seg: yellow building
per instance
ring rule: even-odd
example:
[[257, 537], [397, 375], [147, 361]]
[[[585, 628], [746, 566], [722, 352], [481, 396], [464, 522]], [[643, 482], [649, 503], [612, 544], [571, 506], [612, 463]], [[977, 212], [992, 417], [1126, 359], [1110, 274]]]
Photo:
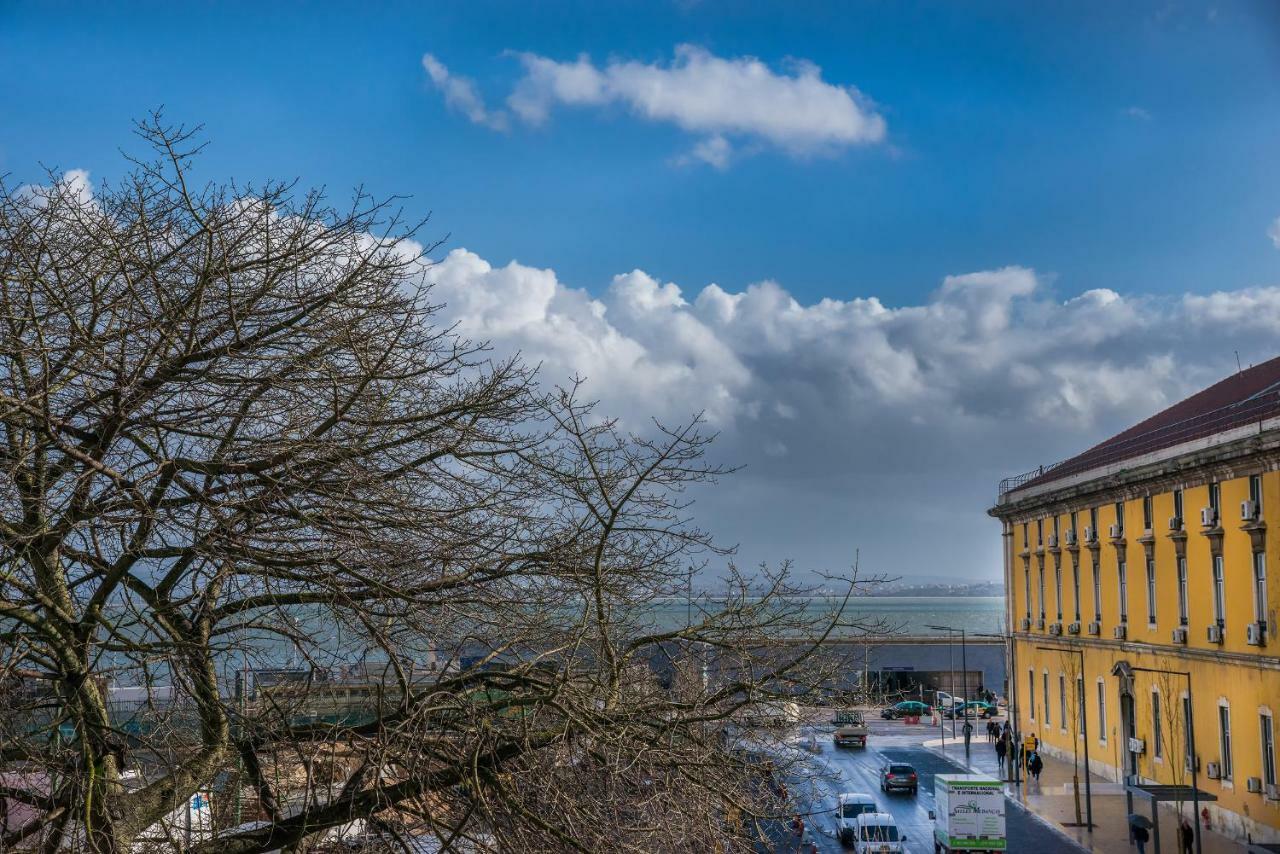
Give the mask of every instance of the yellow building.
[[1069, 460], [1002, 482], [998, 504], [989, 512], [1003, 523], [1008, 620], [1011, 635], [1010, 690], [1022, 733], [1038, 735], [1046, 754], [1083, 761], [1086, 730], [1091, 771], [1117, 780], [1190, 786], [1194, 761], [1198, 787], [1218, 797], [1208, 808], [1212, 828], [1242, 840], [1280, 843], [1280, 795], [1274, 714], [1280, 713], [1280, 628], [1277, 624], [1277, 595], [1268, 589], [1267, 572], [1280, 556], [1280, 357], [1229, 378]]

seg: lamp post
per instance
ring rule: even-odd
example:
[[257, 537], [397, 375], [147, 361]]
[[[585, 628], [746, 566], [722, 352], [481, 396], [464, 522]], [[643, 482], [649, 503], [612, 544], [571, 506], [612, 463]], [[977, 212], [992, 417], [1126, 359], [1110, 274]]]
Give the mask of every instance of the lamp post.
[[1012, 635], [1000, 633], [975, 633], [975, 637], [999, 639], [1008, 643], [1010, 677], [1008, 705], [1009, 711], [1009, 716], [1012, 720], [1012, 729], [1013, 741], [1009, 748], [1010, 762], [1013, 770], [1011, 782], [1021, 784], [1020, 772], [1022, 766], [1013, 758], [1016, 754], [1016, 745], [1021, 743], [1019, 716], [1016, 656], [1016, 644], [1015, 639]]
[[[1091, 831], [1093, 827], [1091, 787], [1089, 764], [1089, 742], [1086, 711], [1082, 688], [1084, 674], [1084, 655], [1082, 649], [1069, 646], [1037, 646], [1038, 650], [1074, 653], [1080, 658], [1079, 682], [1072, 686], [1077, 695], [1077, 704], [1084, 744], [1086, 809], [1085, 827]], [[1076, 795], [1076, 808], [1077, 822], [1079, 819], [1079, 804], [1078, 797], [1079, 789], [1078, 766], [1075, 770], [1074, 784]], [[1048, 705], [1048, 698], [1045, 697], [1046, 709]]]
[[[966, 695], [968, 692], [967, 653], [966, 630], [962, 628], [958, 629], [949, 626], [933, 625], [927, 625], [927, 628], [948, 631], [949, 643], [953, 633], [957, 631], [961, 634], [962, 658], [962, 679]], [[966, 696], [963, 711], [966, 725], [969, 725], [969, 702]], [[953, 738], [955, 734], [955, 722], [956, 718], [954, 706], [955, 698], [953, 693], [952, 701]], [[966, 739], [965, 747], [966, 753], [966, 763], [969, 759], [970, 751], [969, 740]], [[954, 672], [952, 678], [952, 688], [954, 692]]]
[[1187, 685], [1187, 720], [1186, 724], [1190, 751], [1190, 760], [1192, 775], [1193, 826], [1195, 830], [1196, 854], [1202, 854], [1202, 829], [1200, 825], [1200, 811], [1198, 789], [1198, 756], [1195, 743], [1194, 721], [1191, 676], [1190, 671], [1178, 671], [1144, 667], [1130, 666], [1130, 670], [1185, 677]]

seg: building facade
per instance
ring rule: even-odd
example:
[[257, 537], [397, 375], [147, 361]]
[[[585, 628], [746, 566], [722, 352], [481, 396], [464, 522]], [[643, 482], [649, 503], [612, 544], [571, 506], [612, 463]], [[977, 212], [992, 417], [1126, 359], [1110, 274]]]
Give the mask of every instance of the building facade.
[[1275, 585], [1268, 585], [1268, 571], [1280, 561], [1280, 358], [1235, 375], [1070, 460], [1002, 482], [998, 504], [989, 512], [1002, 521], [1011, 655], [1009, 686], [1021, 732], [1038, 735], [1046, 753], [1083, 764], [1086, 741], [1091, 771], [1117, 780], [1189, 786], [1194, 781], [1218, 800], [1206, 806], [1212, 827], [1244, 841], [1280, 842], [1280, 806], [1275, 715], [1280, 712], [1280, 636]]

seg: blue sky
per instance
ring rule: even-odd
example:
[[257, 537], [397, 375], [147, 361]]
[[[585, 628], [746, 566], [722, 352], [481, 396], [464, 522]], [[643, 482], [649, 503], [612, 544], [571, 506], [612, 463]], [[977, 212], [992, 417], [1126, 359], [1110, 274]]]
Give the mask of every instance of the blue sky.
[[[444, 249], [468, 249], [449, 266], [456, 311], [466, 311], [468, 289], [550, 287], [538, 325], [578, 317], [570, 303], [599, 300], [624, 350], [570, 350], [532, 327], [470, 309], [476, 328], [538, 357], [552, 371], [629, 372], [649, 379], [612, 403], [618, 411], [707, 406], [726, 433], [725, 451], [751, 472], [706, 511], [743, 545], [744, 562], [792, 555], [817, 567], [837, 566], [859, 543], [886, 562], [908, 529], [877, 515], [880, 504], [927, 491], [940, 497], [921, 511], [971, 550], [957, 563], [953, 546], [914, 545], [901, 572], [948, 563], [957, 574], [992, 575], [996, 529], [983, 516], [997, 476], [1065, 455], [1222, 375], [1239, 349], [1247, 360], [1274, 355], [1273, 287], [1280, 282], [1280, 236], [1267, 238], [1280, 213], [1280, 6], [1267, 2], [725, 4], [688, 0], [666, 4], [587, 3], [327, 4], [0, 4], [0, 169], [19, 181], [40, 179], [39, 165], [88, 171], [96, 183], [122, 174], [131, 120], [162, 104], [173, 121], [204, 124], [210, 145], [198, 168], [209, 179], [287, 177], [343, 195], [359, 184], [377, 195], [406, 194], [409, 214], [434, 216], [425, 237], [451, 236]], [[681, 65], [680, 45], [736, 71], [754, 57], [784, 89], [808, 73], [823, 96], [851, 98], [853, 115], [883, 121], [882, 135], [809, 138], [787, 122], [825, 120], [821, 103], [787, 111], [760, 95], [716, 106], [728, 129], [692, 129], [690, 114], [654, 119], [631, 88], [581, 104], [544, 92], [546, 120], [527, 121], [508, 102], [537, 57], [563, 72], [584, 53], [601, 79], [619, 67], [662, 75]], [[471, 120], [423, 70], [427, 53], [468, 85], [504, 130]], [[732, 330], [710, 284], [766, 317], [750, 329]], [[941, 352], [925, 318], [972, 335]], [[718, 167], [690, 154], [717, 137], [731, 153]], [[1108, 379], [1066, 390], [1062, 378], [1098, 371]], [[1093, 334], [1073, 351], [1072, 323]], [[893, 317], [862, 310], [872, 298]], [[734, 109], [756, 115], [744, 131]], [[652, 280], [615, 280], [637, 269]], [[1003, 350], [986, 338], [1023, 342]]]

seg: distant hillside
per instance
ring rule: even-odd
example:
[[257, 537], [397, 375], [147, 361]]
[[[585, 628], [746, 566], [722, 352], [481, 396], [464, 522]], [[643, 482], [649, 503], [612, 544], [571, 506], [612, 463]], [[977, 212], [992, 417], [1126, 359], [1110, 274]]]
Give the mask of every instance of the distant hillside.
[[868, 596], [944, 596], [948, 597], [967, 596], [1003, 596], [1005, 592], [1003, 584], [991, 582], [965, 583], [915, 583], [905, 584], [900, 582], [883, 585], [878, 585], [867, 591]]

